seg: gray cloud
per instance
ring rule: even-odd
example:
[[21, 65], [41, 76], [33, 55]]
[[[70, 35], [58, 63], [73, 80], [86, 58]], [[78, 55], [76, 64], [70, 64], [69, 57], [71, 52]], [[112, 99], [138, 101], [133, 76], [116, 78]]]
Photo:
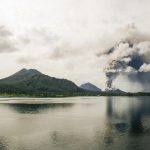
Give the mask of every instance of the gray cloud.
[[0, 26], [0, 53], [10, 53], [18, 50], [16, 47], [16, 43], [14, 39], [13, 40], [14, 37], [11, 31], [10, 31], [4, 26]]
[[38, 61], [38, 58], [34, 58], [33, 56], [22, 56], [18, 58], [17, 61], [19, 64], [28, 64], [33, 62]]
[[23, 42], [26, 44], [30, 44], [31, 42], [31, 45], [34, 41], [36, 44], [42, 44], [46, 45], [44, 44], [48, 45], [47, 44], [49, 45], [59, 41], [60, 37], [56, 34], [53, 33], [55, 32], [51, 32], [50, 29], [49, 29], [45, 27], [41, 27], [37, 28], [33, 28], [29, 30], [26, 31], [26, 32], [22, 37]]

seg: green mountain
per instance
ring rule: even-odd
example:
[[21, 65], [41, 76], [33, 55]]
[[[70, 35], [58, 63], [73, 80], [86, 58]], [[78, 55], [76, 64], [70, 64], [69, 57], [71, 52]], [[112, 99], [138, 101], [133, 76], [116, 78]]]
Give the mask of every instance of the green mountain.
[[0, 93], [13, 93], [32, 94], [46, 93], [61, 92], [59, 93], [68, 92], [78, 92], [82, 91], [76, 84], [71, 81], [64, 79], [60, 79], [48, 76], [48, 75], [43, 74], [40, 72], [34, 69], [23, 69], [6, 78], [0, 80]]
[[95, 85], [88, 82], [89, 83], [87, 83], [80, 85], [80, 88], [84, 89], [84, 90], [96, 92], [101, 92], [101, 89], [96, 86]]

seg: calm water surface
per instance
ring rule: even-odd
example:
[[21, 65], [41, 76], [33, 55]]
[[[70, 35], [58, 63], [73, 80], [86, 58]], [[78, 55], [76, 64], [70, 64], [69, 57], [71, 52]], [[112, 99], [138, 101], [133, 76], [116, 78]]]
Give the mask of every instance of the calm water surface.
[[8, 99], [0, 98], [0, 150], [150, 150], [150, 97], [81, 97], [77, 97], [75, 98], [45, 99], [30, 99], [24, 98]]

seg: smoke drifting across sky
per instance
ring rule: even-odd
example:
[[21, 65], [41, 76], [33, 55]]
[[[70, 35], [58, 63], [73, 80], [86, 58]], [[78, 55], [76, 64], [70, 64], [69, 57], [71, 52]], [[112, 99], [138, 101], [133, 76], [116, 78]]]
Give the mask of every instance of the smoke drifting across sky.
[[[149, 35], [148, 35], [150, 23], [149, 19], [150, 17], [150, 0], [133, 0], [124, 2], [124, 0], [54, 0], [12, 0], [14, 1], [6, 0], [0, 0], [0, 23], [3, 27], [0, 30], [0, 40], [1, 38], [0, 47], [0, 78], [7, 76], [24, 67], [31, 68], [35, 68], [49, 75], [69, 79], [80, 85], [85, 82], [91, 82], [105, 89], [105, 79], [106, 81], [105, 73], [113, 66], [117, 67], [118, 73], [114, 76], [110, 76], [115, 78], [114, 87], [119, 78], [119, 85], [123, 85], [123, 90], [130, 90], [130, 82], [128, 82], [122, 74], [126, 72], [130, 72], [127, 76], [130, 79], [136, 84], [142, 85], [136, 81], [142, 81], [140, 73], [147, 72], [149, 69], [149, 59], [146, 55], [146, 48], [149, 52]], [[136, 61], [140, 62], [136, 68], [133, 66]], [[128, 26], [126, 25], [134, 22], [138, 29], [133, 25]], [[139, 75], [131, 75], [131, 72], [135, 73]], [[133, 37], [136, 37], [136, 41], [134, 41]], [[137, 57], [133, 56], [137, 53]], [[118, 60], [121, 64], [117, 64]], [[136, 91], [137, 89], [131, 88]], [[131, 37], [128, 39], [125, 37]], [[138, 52], [137, 49], [141, 49]]]
[[106, 75], [107, 79], [106, 83], [108, 88], [112, 88], [112, 83], [115, 78], [121, 74], [127, 75], [130, 77], [131, 74], [133, 78], [133, 74], [137, 79], [137, 82], [141, 82], [142, 85], [143, 83], [145, 88], [145, 83], [138, 80], [137, 76], [142, 72], [143, 76], [146, 71], [145, 77], [144, 75], [143, 77], [144, 81], [147, 76], [147, 73], [150, 73], [150, 35], [142, 33], [136, 28], [134, 24], [129, 24], [131, 25], [128, 25], [124, 28], [120, 29], [116, 35], [116, 37], [114, 34], [113, 40], [116, 40], [116, 43], [111, 47], [105, 50], [100, 52], [98, 56], [104, 56], [107, 61], [105, 68], [104, 66], [104, 71]]

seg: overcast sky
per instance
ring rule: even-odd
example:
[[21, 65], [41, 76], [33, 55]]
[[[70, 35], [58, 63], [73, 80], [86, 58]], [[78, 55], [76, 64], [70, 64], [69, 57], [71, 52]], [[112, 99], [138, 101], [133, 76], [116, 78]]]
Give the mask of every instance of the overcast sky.
[[[112, 34], [116, 32], [118, 29], [133, 23], [141, 30], [145, 32], [149, 32], [150, 22], [149, 20], [150, 16], [150, 0], [74, 0], [0, 0], [0, 74], [0, 78], [5, 77], [17, 71], [22, 68], [34, 68], [48, 75], [73, 80], [77, 85], [87, 82], [91, 82], [102, 88], [105, 88], [105, 76], [102, 69], [105, 62], [97, 57], [97, 53], [101, 51], [105, 45], [107, 45]], [[119, 82], [123, 83], [123, 89], [130, 87], [128, 82], [120, 78]]]

